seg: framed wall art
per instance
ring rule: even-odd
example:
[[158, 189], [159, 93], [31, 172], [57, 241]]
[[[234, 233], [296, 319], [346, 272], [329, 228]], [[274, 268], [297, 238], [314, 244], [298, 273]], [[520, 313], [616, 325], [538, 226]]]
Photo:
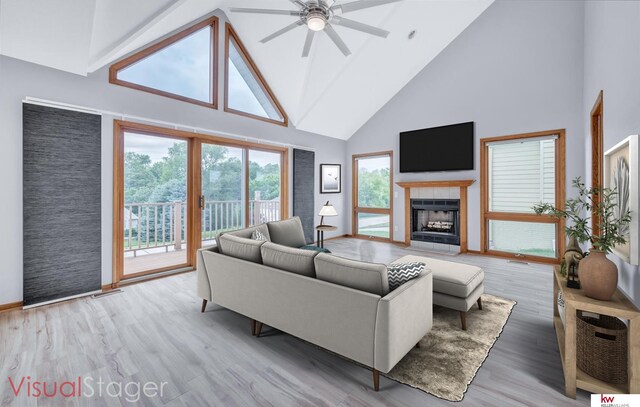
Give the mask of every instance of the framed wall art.
[[320, 194], [337, 193], [341, 193], [341, 164], [320, 164]]
[[627, 239], [627, 243], [623, 245], [618, 245], [612, 251], [626, 262], [637, 266], [640, 261], [640, 240], [639, 191], [640, 187], [639, 170], [639, 152], [638, 135], [631, 135], [623, 140], [604, 153], [604, 187], [613, 189], [617, 192], [615, 214], [622, 214], [629, 210], [631, 214], [631, 223], [622, 231]]

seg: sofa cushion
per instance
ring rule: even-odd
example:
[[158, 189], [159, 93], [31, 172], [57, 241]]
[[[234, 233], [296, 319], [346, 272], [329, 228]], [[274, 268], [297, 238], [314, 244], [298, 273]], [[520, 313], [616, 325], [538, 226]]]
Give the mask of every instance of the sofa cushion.
[[266, 224], [259, 225], [243, 229], [236, 230], [228, 232], [219, 233], [216, 237], [216, 241], [218, 246], [220, 246], [220, 242], [219, 238], [223, 235], [231, 235], [251, 239], [254, 231], [258, 231], [264, 235], [267, 239], [267, 241], [271, 241], [268, 228]]
[[410, 263], [402, 263], [392, 264], [387, 267], [389, 286], [390, 291], [392, 291], [399, 287], [403, 284], [419, 276], [425, 267], [425, 263], [419, 262], [412, 262]]
[[319, 253], [314, 260], [317, 279], [341, 285], [363, 291], [383, 296], [389, 293], [389, 285], [387, 271], [387, 267], [382, 264], [369, 263], [347, 259], [324, 253]]
[[302, 224], [300, 218], [296, 216], [292, 218], [280, 221], [271, 222], [267, 223], [271, 242], [290, 247], [298, 248], [306, 245], [306, 241]]
[[219, 239], [219, 249], [222, 254], [232, 257], [256, 263], [262, 263], [261, 246], [267, 242], [263, 241], [259, 241], [237, 236], [228, 233], [220, 236]]
[[318, 252], [289, 247], [273, 243], [267, 242], [261, 246], [262, 261], [264, 265], [299, 274], [315, 278], [316, 276], [314, 262], [314, 258], [317, 256]]

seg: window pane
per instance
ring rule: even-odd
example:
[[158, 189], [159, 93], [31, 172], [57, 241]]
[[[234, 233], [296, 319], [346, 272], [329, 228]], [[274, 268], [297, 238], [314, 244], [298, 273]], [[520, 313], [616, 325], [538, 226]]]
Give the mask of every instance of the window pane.
[[254, 150], [249, 150], [249, 215], [250, 225], [254, 225], [276, 220], [280, 220], [280, 214], [281, 158], [281, 154], [277, 153]]
[[537, 223], [505, 221], [489, 220], [489, 249], [498, 251], [515, 253], [552, 258], [556, 258], [556, 225], [549, 223]]
[[229, 37], [228, 83], [227, 106], [232, 109], [258, 116], [278, 121], [284, 121], [283, 115], [273, 103], [258, 78], [256, 78], [232, 37]]
[[211, 52], [212, 48], [211, 39], [212, 27], [208, 26], [164, 48], [132, 65], [117, 71], [117, 78], [124, 81], [205, 102], [212, 103], [213, 87], [211, 80]]
[[385, 238], [390, 238], [390, 216], [385, 214], [358, 213], [358, 217], [357, 222], [359, 235], [370, 236]]
[[368, 208], [390, 208], [390, 156], [380, 156], [382, 157], [363, 158], [357, 159], [358, 183], [358, 206]]
[[535, 140], [503, 144], [492, 145], [488, 147], [489, 165], [489, 210], [496, 212], [506, 212], [533, 213], [532, 205], [542, 202], [555, 204], [555, 140]]
[[187, 189], [187, 141], [132, 133], [124, 133], [124, 154], [125, 158], [124, 169], [124, 274], [131, 274], [186, 263], [187, 213], [186, 197]]
[[242, 202], [243, 186], [243, 149], [210, 144], [202, 144], [202, 194], [205, 198], [205, 206], [202, 213], [202, 241], [213, 241], [217, 233], [230, 230], [241, 229], [244, 223], [244, 206]]

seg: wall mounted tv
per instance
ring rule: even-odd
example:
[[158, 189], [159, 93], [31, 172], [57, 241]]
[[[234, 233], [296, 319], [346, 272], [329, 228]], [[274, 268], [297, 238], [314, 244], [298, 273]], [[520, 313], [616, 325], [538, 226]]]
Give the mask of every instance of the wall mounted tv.
[[474, 170], [474, 122], [457, 124], [404, 132], [400, 133], [400, 173], [417, 172], [429, 172]]

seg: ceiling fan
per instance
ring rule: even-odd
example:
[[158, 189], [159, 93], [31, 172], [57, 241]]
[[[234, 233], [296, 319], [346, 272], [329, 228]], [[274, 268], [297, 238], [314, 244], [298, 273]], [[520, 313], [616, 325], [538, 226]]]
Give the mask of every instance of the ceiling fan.
[[334, 29], [333, 26], [340, 26], [385, 38], [389, 35], [388, 31], [366, 24], [345, 18], [337, 14], [343, 14], [354, 11], [383, 5], [403, 0], [358, 0], [346, 3], [335, 4], [335, 0], [310, 0], [306, 1], [296, 0], [289, 0], [294, 4], [298, 6], [300, 10], [288, 10], [245, 8], [229, 8], [232, 12], [279, 15], [286, 15], [298, 17], [297, 21], [283, 28], [264, 38], [260, 42], [265, 43], [274, 39], [295, 28], [306, 25], [308, 30], [303, 50], [302, 57], [308, 57], [315, 34], [320, 31], [324, 31], [345, 56], [351, 55], [351, 51]]

